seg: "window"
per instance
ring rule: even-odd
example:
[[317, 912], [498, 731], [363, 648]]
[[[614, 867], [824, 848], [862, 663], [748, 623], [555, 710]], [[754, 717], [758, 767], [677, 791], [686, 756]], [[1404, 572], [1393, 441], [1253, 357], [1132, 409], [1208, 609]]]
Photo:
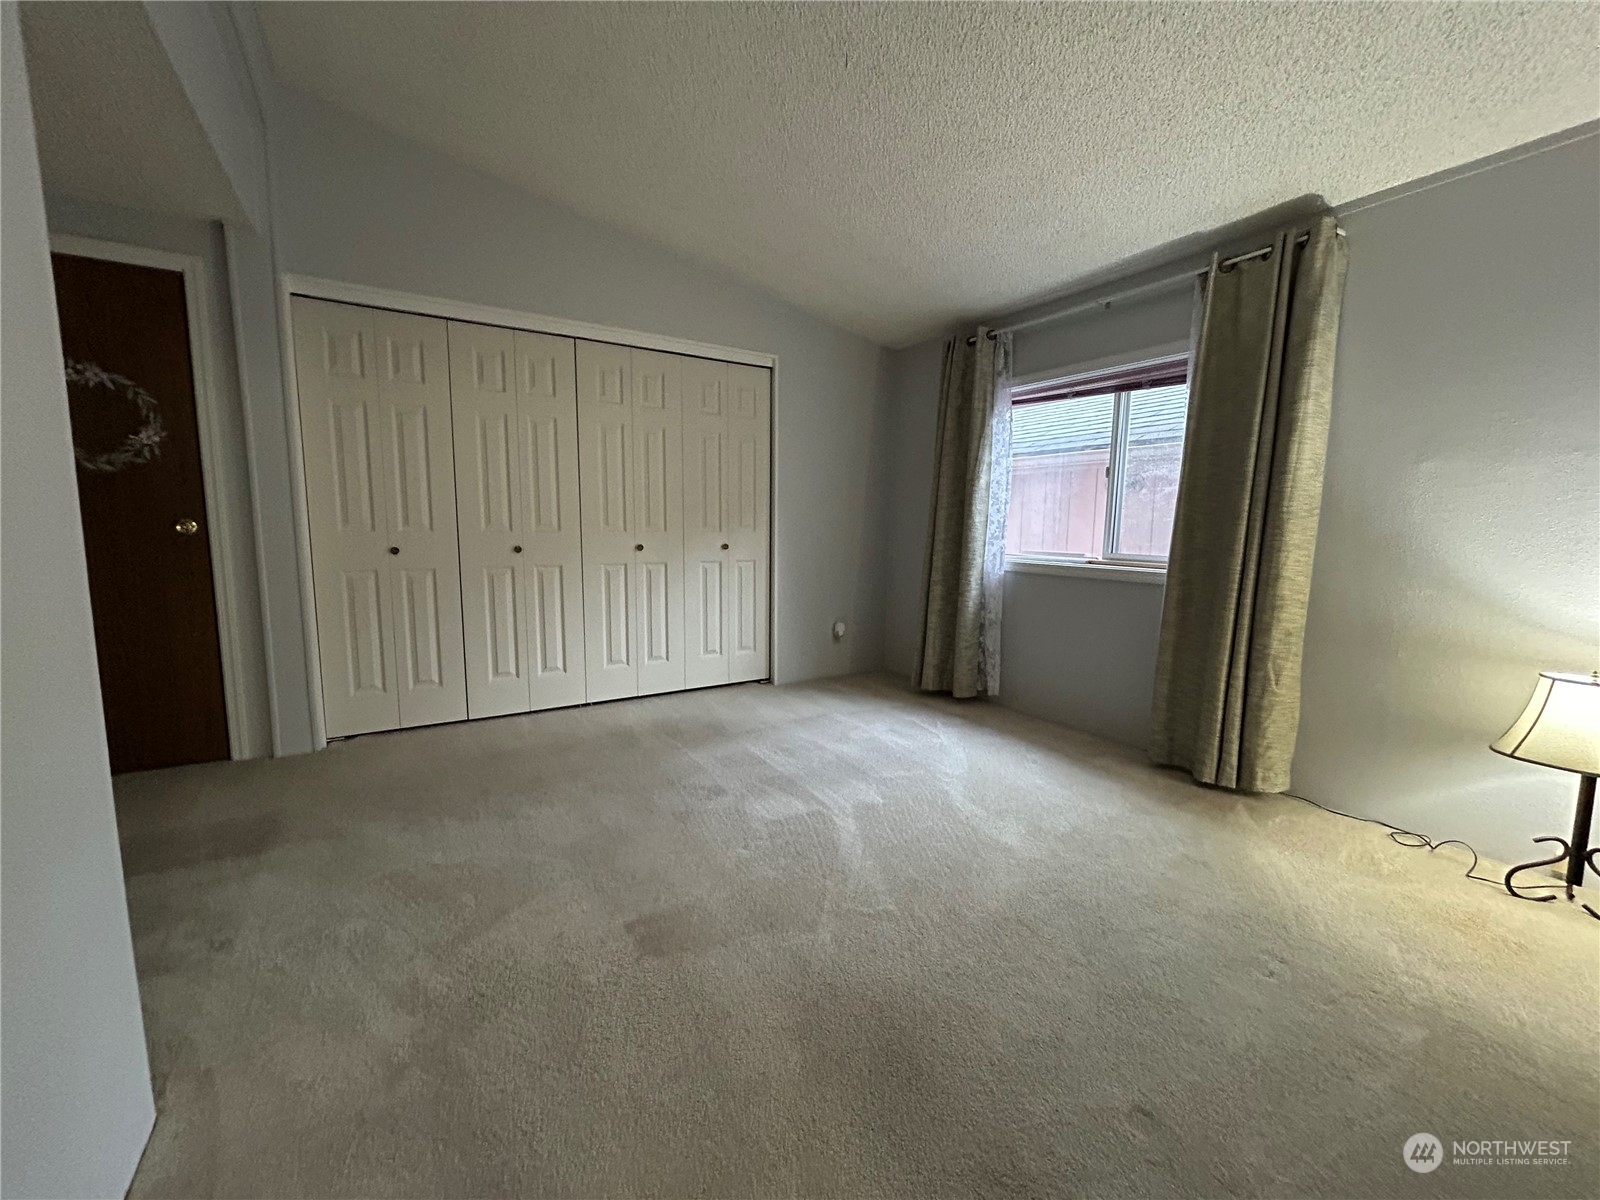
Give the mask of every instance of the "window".
[[1165, 565], [1171, 537], [1188, 405], [1187, 358], [1175, 358], [1012, 389], [1012, 488], [1006, 540], [1007, 554], [1148, 566]]

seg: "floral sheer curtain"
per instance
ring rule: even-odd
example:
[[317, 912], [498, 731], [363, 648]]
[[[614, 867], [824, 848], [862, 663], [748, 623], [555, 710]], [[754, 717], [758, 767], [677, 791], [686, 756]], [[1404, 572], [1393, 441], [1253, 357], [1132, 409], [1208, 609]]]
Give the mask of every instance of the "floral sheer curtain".
[[998, 694], [1000, 679], [1001, 600], [1011, 476], [1010, 468], [1011, 418], [1009, 391], [1012, 355], [1011, 335], [980, 327], [975, 336], [954, 338], [947, 344], [943, 371], [932, 511], [925, 581], [921, 647], [914, 680], [918, 688], [966, 698]]

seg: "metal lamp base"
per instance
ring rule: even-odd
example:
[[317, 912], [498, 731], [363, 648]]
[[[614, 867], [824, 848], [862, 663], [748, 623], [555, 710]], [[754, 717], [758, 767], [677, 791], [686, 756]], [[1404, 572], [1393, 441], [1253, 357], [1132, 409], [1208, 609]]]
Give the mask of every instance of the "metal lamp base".
[[[1521, 864], [1509, 870], [1503, 879], [1506, 890], [1516, 898], [1537, 901], [1549, 901], [1557, 899], [1555, 895], [1531, 896], [1519, 892], [1513, 882], [1514, 876], [1526, 870], [1566, 862], [1565, 883], [1566, 899], [1573, 900], [1575, 889], [1582, 885], [1586, 866], [1600, 874], [1600, 866], [1594, 861], [1600, 850], [1591, 846], [1590, 839], [1596, 790], [1596, 775], [1584, 774], [1580, 776], [1579, 790], [1571, 841], [1552, 836], [1534, 838], [1535, 844], [1552, 843], [1560, 846], [1560, 852], [1550, 857]], [[1588, 905], [1583, 905], [1586, 911], [1600, 919], [1600, 914]]]

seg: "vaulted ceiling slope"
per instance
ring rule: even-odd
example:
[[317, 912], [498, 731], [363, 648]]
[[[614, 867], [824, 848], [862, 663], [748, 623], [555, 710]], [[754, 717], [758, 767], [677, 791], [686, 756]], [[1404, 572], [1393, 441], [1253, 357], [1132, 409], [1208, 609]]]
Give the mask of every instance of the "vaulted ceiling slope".
[[248, 223], [248, 217], [141, 4], [96, 0], [71, 3], [23, 3], [19, 9], [37, 133], [42, 178], [46, 192], [185, 217]]
[[1222, 4], [262, 4], [259, 10], [274, 67], [284, 82], [535, 193], [740, 276], [884, 345], [904, 345], [970, 316], [1004, 310], [1141, 252], [1309, 193], [1346, 201], [1579, 124], [1600, 114], [1600, 8], [1586, 3]]

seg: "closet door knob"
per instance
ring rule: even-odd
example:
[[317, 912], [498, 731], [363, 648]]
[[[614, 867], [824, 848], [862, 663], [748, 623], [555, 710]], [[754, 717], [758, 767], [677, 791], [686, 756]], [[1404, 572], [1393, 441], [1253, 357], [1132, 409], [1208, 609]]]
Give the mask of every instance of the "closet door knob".
[[521, 554], [523, 549], [521, 545], [514, 545], [512, 548], [513, 553], [517, 554]]
[[643, 544], [636, 544], [635, 549], [637, 551], [643, 551], [645, 548]]
[[387, 551], [392, 555], [397, 555], [401, 552], [397, 546], [390, 546]]
[[729, 543], [721, 543], [720, 549], [725, 551], [729, 549]]

